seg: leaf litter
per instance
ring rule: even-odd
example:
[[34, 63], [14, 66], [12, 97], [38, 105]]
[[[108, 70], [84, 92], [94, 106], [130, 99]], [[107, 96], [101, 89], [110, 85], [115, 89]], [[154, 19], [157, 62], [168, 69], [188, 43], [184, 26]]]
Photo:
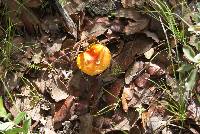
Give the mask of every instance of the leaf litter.
[[[16, 67], [11, 65], [5, 69], [2, 63], [0, 66], [0, 75], [2, 79], [0, 84], [3, 88], [0, 89], [0, 95], [4, 97], [0, 101], [0, 114], [3, 118], [7, 115], [6, 110], [16, 117], [19, 111], [24, 111], [30, 116], [32, 121], [31, 128], [32, 132], [59, 134], [101, 134], [118, 133], [122, 132], [127, 133], [172, 133], [179, 129], [172, 126], [175, 124], [180, 125], [179, 123], [172, 120], [167, 106], [161, 101], [166, 100], [171, 92], [175, 100], [179, 99], [176, 92], [178, 91], [177, 84], [171, 73], [171, 62], [167, 51], [165, 51], [166, 46], [160, 41], [164, 38], [161, 24], [153, 18], [137, 10], [149, 2], [141, 0], [124, 0], [118, 1], [106, 0], [71, 0], [68, 2], [35, 0], [31, 1], [30, 0], [23, 4], [18, 1], [13, 0], [3, 1], [1, 7], [6, 7], [9, 12], [8, 16], [16, 27], [15, 31], [16, 36], [13, 37], [13, 52], [10, 56], [13, 64], [17, 63], [21, 66]], [[99, 75], [95, 76], [89, 76], [80, 71], [77, 67], [75, 60], [78, 54], [82, 52], [92, 43], [98, 43], [102, 43], [108, 47], [112, 54], [112, 59], [110, 67]], [[187, 117], [199, 125], [199, 85], [193, 82], [198, 78], [198, 69], [192, 71], [186, 81], [186, 86], [188, 90], [196, 89], [195, 99], [187, 103]], [[188, 47], [184, 47], [184, 56], [190, 60], [194, 61], [195, 52]], [[187, 128], [187, 132], [198, 132], [199, 128], [193, 124], [181, 126]], [[4, 36], [4, 23], [0, 23], [2, 25], [0, 29], [0, 37]], [[12, 94], [13, 99], [6, 95], [8, 91]], [[193, 45], [195, 39], [190, 38]], [[162, 85], [163, 80], [168, 86]], [[175, 44], [173, 49], [179, 44]]]

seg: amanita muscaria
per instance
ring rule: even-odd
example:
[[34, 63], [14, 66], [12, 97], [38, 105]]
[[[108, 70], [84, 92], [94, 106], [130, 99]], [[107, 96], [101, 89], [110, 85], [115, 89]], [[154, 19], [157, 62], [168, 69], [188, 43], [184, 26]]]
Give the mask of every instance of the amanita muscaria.
[[108, 48], [105, 46], [99, 43], [96, 43], [92, 44], [83, 52], [78, 55], [77, 60], [77, 66], [78, 66], [80, 70], [89, 75], [92, 76], [102, 73], [105, 70], [110, 66], [111, 58], [111, 54]]

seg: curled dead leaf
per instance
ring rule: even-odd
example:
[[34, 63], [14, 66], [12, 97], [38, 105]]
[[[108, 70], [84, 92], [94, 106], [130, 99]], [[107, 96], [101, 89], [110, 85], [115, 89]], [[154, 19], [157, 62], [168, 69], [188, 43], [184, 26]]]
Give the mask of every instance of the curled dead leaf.
[[145, 73], [140, 76], [134, 81], [137, 86], [141, 88], [147, 87], [149, 84], [149, 80], [148, 79], [150, 78], [150, 74], [146, 73]]
[[70, 109], [72, 105], [74, 102], [75, 97], [73, 96], [69, 96], [66, 100], [58, 102], [55, 104], [55, 111], [53, 116], [54, 122], [54, 124], [61, 122], [68, 119], [68, 117], [69, 119], [71, 115], [70, 114]]
[[28, 7], [32, 7], [36, 8], [40, 6], [42, 4], [43, 0], [27, 0], [25, 3], [26, 6]]
[[139, 6], [143, 6], [146, 0], [121, 0], [121, 2], [124, 8], [126, 8], [138, 6], [141, 7]]
[[108, 104], [113, 104], [117, 102], [117, 99], [120, 93], [122, 86], [123, 88], [124, 83], [122, 79], [117, 79], [119, 80], [116, 80], [108, 91], [109, 92], [105, 94], [105, 98]]
[[144, 63], [141, 61], [137, 61], [139, 62], [136, 62], [126, 71], [125, 76], [125, 82], [126, 84], [130, 84], [130, 83], [134, 77], [138, 74], [140, 74], [144, 67]]

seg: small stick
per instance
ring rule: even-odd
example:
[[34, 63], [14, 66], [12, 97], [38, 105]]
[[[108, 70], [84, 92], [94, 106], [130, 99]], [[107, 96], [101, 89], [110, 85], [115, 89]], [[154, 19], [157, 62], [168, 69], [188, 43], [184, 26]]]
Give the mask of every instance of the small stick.
[[61, 14], [63, 17], [66, 24], [71, 31], [73, 36], [74, 36], [75, 39], [77, 39], [77, 27], [75, 23], [74, 23], [72, 19], [68, 13], [62, 6], [59, 2], [58, 0], [53, 0], [53, 1]]

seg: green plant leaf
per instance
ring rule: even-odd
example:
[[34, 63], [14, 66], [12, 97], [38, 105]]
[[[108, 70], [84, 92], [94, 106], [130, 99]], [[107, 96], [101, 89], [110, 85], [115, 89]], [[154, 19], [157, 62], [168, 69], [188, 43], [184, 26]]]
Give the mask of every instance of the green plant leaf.
[[183, 50], [185, 57], [189, 60], [193, 62], [197, 62], [194, 60], [195, 54], [195, 53], [193, 49], [191, 49], [193, 48], [187, 45], [185, 45], [184, 47], [183, 45]]
[[197, 2], [196, 4], [198, 12], [200, 12], [200, 2]]
[[199, 64], [200, 60], [200, 53], [198, 54], [194, 57], [194, 60], [198, 62]]
[[31, 119], [29, 118], [25, 120], [23, 126], [23, 132], [24, 134], [28, 134], [29, 129], [31, 125]]
[[196, 83], [198, 70], [196, 67], [195, 69], [194, 69], [190, 72], [189, 76], [186, 81], [185, 86], [186, 90], [188, 91], [193, 89]]
[[4, 123], [0, 123], [0, 131], [6, 131], [13, 128], [15, 124], [12, 122], [6, 122]]
[[7, 113], [5, 108], [4, 108], [2, 96], [0, 96], [0, 117], [4, 117], [3, 118], [7, 117]]
[[195, 66], [191, 64], [184, 64], [186, 63], [182, 64], [178, 70], [177, 71], [181, 73], [185, 73], [186, 72], [191, 71], [191, 69]]
[[17, 125], [23, 120], [26, 115], [26, 113], [24, 112], [20, 112], [14, 120], [14, 123]]
[[18, 133], [23, 132], [23, 129], [22, 128], [13, 128], [8, 130], [4, 133], [7, 134], [20, 134]]

